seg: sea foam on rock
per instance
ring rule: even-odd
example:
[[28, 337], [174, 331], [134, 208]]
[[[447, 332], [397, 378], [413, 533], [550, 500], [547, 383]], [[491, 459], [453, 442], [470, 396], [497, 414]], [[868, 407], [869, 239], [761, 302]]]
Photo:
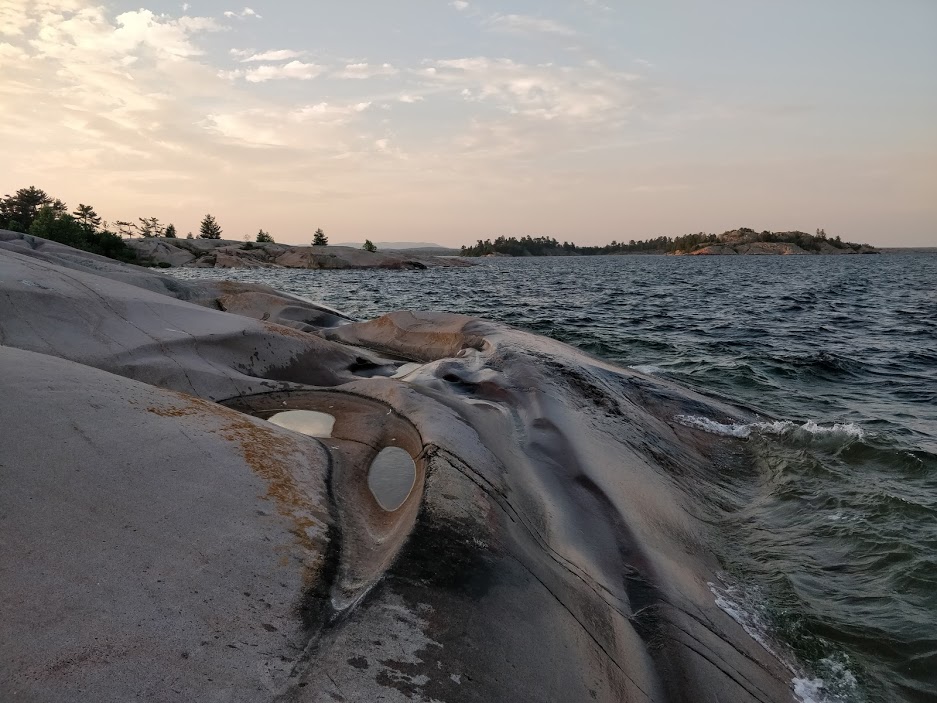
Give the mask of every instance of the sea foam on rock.
[[[26, 236], [0, 232], [0, 428], [0, 689], [13, 700], [50, 701], [94, 700], [353, 701], [790, 701], [790, 673], [717, 606], [707, 585], [718, 570], [695, 484], [712, 474], [716, 439], [672, 421], [675, 415], [753, 418], [668, 382], [596, 360], [561, 343], [459, 314], [400, 312], [359, 324], [305, 301], [261, 286], [183, 282]], [[386, 511], [368, 486], [369, 468], [387, 447], [407, 453], [413, 462], [414, 480], [400, 507]], [[263, 421], [290, 409], [320, 412], [336, 418], [329, 437], [311, 437]]]

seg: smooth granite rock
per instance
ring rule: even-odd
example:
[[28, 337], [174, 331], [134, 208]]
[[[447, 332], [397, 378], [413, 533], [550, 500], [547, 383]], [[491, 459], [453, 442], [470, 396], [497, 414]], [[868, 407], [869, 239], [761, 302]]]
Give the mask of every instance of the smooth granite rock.
[[[0, 699], [29, 701], [483, 701], [768, 702], [792, 700], [791, 673], [715, 604], [709, 584], [718, 572], [707, 495], [729, 449], [711, 437], [672, 421], [680, 413], [746, 421], [747, 413], [661, 380], [608, 364], [552, 340], [462, 315], [400, 312], [362, 323], [271, 289], [180, 282], [39, 241], [5, 235], [0, 245], [0, 567]], [[388, 447], [408, 452], [416, 469], [412, 488], [398, 509], [386, 512], [368, 487], [369, 466]], [[329, 437], [313, 438], [264, 421], [284, 410], [313, 410], [336, 418]]]
[[142, 238], [125, 240], [140, 259], [146, 263], [179, 266], [222, 268], [272, 268], [335, 269], [362, 268], [420, 269], [438, 267], [463, 267], [473, 265], [464, 258], [436, 256], [418, 252], [368, 252], [359, 248], [343, 246], [299, 246], [271, 243], [240, 242], [229, 240]]

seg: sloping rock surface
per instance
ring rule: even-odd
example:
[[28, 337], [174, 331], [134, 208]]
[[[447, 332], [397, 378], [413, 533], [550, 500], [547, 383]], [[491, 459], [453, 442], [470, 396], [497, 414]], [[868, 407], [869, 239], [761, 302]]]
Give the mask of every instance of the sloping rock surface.
[[276, 267], [316, 269], [378, 268], [403, 269], [422, 269], [434, 267], [452, 267], [467, 266], [472, 264], [459, 257], [441, 257], [419, 252], [368, 252], [361, 249], [343, 246], [296, 246], [272, 243], [239, 242], [228, 240], [144, 238], [125, 240], [143, 262], [162, 265], [225, 268], [265, 268]]
[[[330, 310], [260, 287], [173, 282], [146, 270], [108, 262], [39, 240], [8, 236], [0, 242], [0, 538], [0, 692], [12, 701], [316, 701], [790, 701], [790, 673], [715, 605], [708, 584], [719, 567], [710, 550], [705, 497], [724, 450], [710, 438], [671, 421], [678, 412], [747, 420], [745, 413], [661, 380], [606, 364], [562, 344], [486, 321], [449, 314], [401, 312], [355, 324]], [[415, 460], [412, 490], [399, 508], [388, 513], [368, 489], [368, 467], [388, 446], [403, 449]], [[263, 420], [282, 410], [313, 410], [336, 418], [329, 437], [309, 438]]]

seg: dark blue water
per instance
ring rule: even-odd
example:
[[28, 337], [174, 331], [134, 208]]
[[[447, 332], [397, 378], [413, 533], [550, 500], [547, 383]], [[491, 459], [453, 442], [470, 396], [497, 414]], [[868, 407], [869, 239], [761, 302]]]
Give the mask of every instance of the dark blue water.
[[918, 254], [844, 257], [626, 257], [489, 259], [472, 268], [417, 271], [178, 270], [178, 275], [262, 282], [366, 319], [396, 309], [444, 310], [494, 319], [561, 340], [603, 358], [677, 381], [763, 412], [764, 423], [725, 426], [709, 418], [683, 417], [677, 421], [738, 439], [738, 465], [723, 471], [709, 509], [726, 540], [716, 547], [726, 570], [725, 583], [716, 588], [723, 604], [786, 656], [801, 662], [799, 692], [805, 701], [937, 701], [937, 255]]

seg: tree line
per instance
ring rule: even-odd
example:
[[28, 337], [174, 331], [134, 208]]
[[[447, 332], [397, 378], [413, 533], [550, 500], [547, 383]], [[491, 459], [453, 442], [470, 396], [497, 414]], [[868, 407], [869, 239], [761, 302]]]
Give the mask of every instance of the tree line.
[[6, 195], [0, 199], [0, 228], [30, 234], [115, 259], [132, 262], [136, 257], [132, 249], [128, 247], [119, 233], [112, 231], [97, 213], [92, 206], [82, 203], [71, 213], [64, 202], [50, 196], [43, 190], [31, 186], [17, 190], [13, 195]]
[[579, 256], [621, 254], [659, 254], [688, 253], [714, 244], [730, 242], [736, 244], [759, 242], [780, 242], [796, 244], [806, 251], [821, 251], [823, 241], [835, 248], [857, 250], [866, 245], [842, 241], [839, 235], [829, 239], [824, 229], [817, 229], [815, 235], [802, 232], [771, 232], [766, 230], [759, 233], [750, 228], [743, 227], [719, 235], [701, 232], [687, 234], [675, 237], [661, 236], [644, 240], [630, 240], [626, 243], [615, 241], [603, 246], [579, 246], [574, 243], [565, 241], [561, 242], [552, 237], [538, 236], [511, 237], [500, 236], [495, 239], [478, 240], [474, 246], [461, 246], [461, 256], [476, 257], [491, 255], [514, 256]]
[[[125, 239], [136, 237], [178, 239], [179, 235], [174, 223], [163, 224], [157, 217], [141, 217], [134, 221], [115, 220], [112, 224], [104, 220], [91, 205], [80, 203], [71, 213], [63, 201], [34, 186], [28, 186], [0, 198], [0, 228], [25, 233], [112, 258], [130, 262], [136, 259], [135, 251], [126, 245]], [[222, 239], [223, 229], [212, 214], [207, 214], [200, 222], [197, 238], [217, 240]], [[329, 240], [322, 228], [316, 228], [311, 244], [315, 246], [327, 246]], [[253, 240], [258, 243], [272, 245], [275, 241], [270, 232], [260, 229]], [[362, 248], [368, 251], [376, 251], [376, 247], [369, 239]], [[196, 239], [191, 230], [184, 238]]]

